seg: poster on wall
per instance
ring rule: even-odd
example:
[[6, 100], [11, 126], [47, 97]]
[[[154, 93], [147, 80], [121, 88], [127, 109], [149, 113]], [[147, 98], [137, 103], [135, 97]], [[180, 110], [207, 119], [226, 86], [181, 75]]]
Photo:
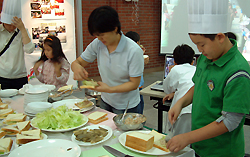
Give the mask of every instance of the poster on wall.
[[[76, 58], [75, 29], [74, 14], [74, 0], [22, 0], [22, 19], [25, 25], [29, 32], [32, 42], [36, 45], [35, 51], [31, 54], [25, 54], [26, 67], [28, 72], [28, 78], [30, 84], [41, 84], [36, 78], [33, 71], [33, 67], [35, 62], [40, 58], [42, 50], [42, 45], [45, 38], [49, 35], [55, 35], [60, 39], [64, 54], [67, 58], [67, 59], [71, 64]], [[67, 84], [73, 84], [76, 88], [77, 82], [73, 78], [73, 74], [70, 70], [70, 75]]]

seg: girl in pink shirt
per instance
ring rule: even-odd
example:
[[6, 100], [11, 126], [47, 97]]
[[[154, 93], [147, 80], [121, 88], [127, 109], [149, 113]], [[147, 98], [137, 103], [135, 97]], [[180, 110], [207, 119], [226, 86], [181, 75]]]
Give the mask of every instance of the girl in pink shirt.
[[[65, 83], [68, 81], [70, 69], [70, 64], [67, 59], [62, 50], [62, 48], [60, 40], [55, 36], [48, 36], [44, 41], [42, 52], [40, 59], [36, 62], [33, 69], [38, 80], [43, 83], [48, 84], [55, 85], [57, 89], [68, 84]], [[38, 67], [43, 63], [41, 72], [38, 71]]]

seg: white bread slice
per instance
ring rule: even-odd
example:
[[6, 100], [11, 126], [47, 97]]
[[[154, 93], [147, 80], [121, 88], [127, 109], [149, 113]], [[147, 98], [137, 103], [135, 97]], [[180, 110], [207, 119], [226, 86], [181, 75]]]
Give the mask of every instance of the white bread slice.
[[17, 134], [16, 135], [16, 140], [17, 144], [24, 144], [34, 141], [40, 140], [41, 138], [41, 131], [40, 129], [36, 129], [34, 130], [22, 131], [21, 133]]
[[0, 109], [8, 109], [8, 104], [4, 103], [0, 103]]
[[73, 86], [74, 85], [68, 85], [66, 86], [60, 87], [58, 90], [59, 92], [72, 90]]
[[2, 138], [4, 139], [0, 139], [0, 151], [1, 153], [5, 153], [10, 151], [13, 143], [13, 140], [10, 138]]
[[107, 117], [104, 117], [108, 115], [106, 114], [108, 113], [96, 111], [88, 115], [88, 118], [91, 123], [96, 124], [97, 124], [108, 119]]
[[20, 122], [16, 123], [17, 127], [20, 132], [23, 131], [29, 130], [31, 126], [30, 123], [30, 121], [23, 121], [25, 122]]
[[125, 146], [127, 146], [137, 150], [145, 152], [153, 147], [154, 140], [154, 136], [152, 135], [139, 132], [131, 132], [126, 135], [126, 139]]
[[10, 125], [3, 127], [2, 126], [1, 130], [6, 132], [7, 135], [14, 135], [18, 133], [19, 133], [19, 129], [15, 126]]
[[158, 131], [152, 130], [149, 134], [154, 136], [154, 142], [153, 146], [164, 151], [169, 152], [169, 149], [166, 148], [166, 145], [167, 143], [165, 139], [166, 135], [156, 132]]
[[25, 121], [27, 116], [25, 114], [21, 113], [16, 113], [18, 114], [12, 114], [6, 115], [8, 116], [4, 119], [3, 123], [14, 124], [17, 122], [20, 122]]
[[4, 118], [9, 114], [13, 113], [15, 111], [11, 108], [7, 108], [9, 109], [1, 109], [0, 112], [0, 118]]
[[0, 131], [0, 138], [1, 138], [6, 135], [6, 132], [2, 131]]

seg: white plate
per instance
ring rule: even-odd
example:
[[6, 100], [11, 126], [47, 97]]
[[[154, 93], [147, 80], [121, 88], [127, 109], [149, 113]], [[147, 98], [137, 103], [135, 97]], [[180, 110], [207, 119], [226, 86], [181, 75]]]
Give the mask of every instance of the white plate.
[[9, 97], [14, 96], [18, 94], [18, 90], [16, 89], [3, 89], [5, 90], [0, 90], [0, 97]]
[[[82, 124], [76, 127], [71, 128], [67, 129], [61, 129], [55, 130], [49, 129], [40, 129], [43, 130], [41, 131], [55, 132], [65, 132], [73, 130], [81, 127], [85, 125], [88, 121], [88, 120], [87, 116], [86, 116], [82, 114], [83, 118], [85, 122]], [[39, 127], [33, 125], [32, 122], [33, 124], [34, 119], [36, 119], [36, 117], [34, 117], [31, 121], [31, 125], [34, 129], [35, 128], [39, 129], [41, 128], [37, 128]]]
[[0, 156], [4, 156], [12, 152], [17, 146], [15, 143], [15, 140], [13, 140], [13, 142], [10, 152], [4, 153], [5, 154], [0, 154]]
[[[25, 89], [32, 88], [42, 88], [40, 87], [44, 88], [44, 87], [48, 89], [50, 91], [56, 90], [54, 89], [56, 88], [55, 85], [41, 84], [43, 85], [32, 85], [28, 84], [30, 85]], [[23, 94], [24, 95], [25, 94], [25, 90], [24, 87], [19, 89], [19, 94]]]
[[134, 132], [138, 132], [147, 133], [147, 134], [151, 132], [152, 131], [131, 131], [127, 132], [124, 132], [124, 133], [120, 135], [118, 139], [121, 144], [128, 149], [129, 149], [136, 152], [144, 154], [153, 155], [165, 155], [170, 153], [172, 152], [166, 152], [159, 149], [155, 147], [153, 147], [149, 150], [145, 152], [137, 150], [127, 146], [125, 146], [126, 139], [126, 135], [129, 133]]
[[[65, 105], [70, 109], [79, 109], [79, 107], [78, 107], [74, 104], [82, 101], [84, 100], [82, 99], [67, 99], [63, 100], [52, 103], [52, 107], [55, 108], [59, 107], [60, 106]], [[95, 107], [93, 101], [92, 103], [93, 105], [89, 107], [81, 109], [80, 110], [81, 112], [85, 112], [90, 110]]]
[[71, 139], [71, 140], [79, 145], [84, 146], [89, 146], [96, 145], [100, 143], [104, 142], [109, 139], [112, 135], [113, 134], [112, 130], [109, 126], [101, 125], [92, 125], [85, 127], [79, 130], [88, 129], [98, 129], [99, 127], [99, 126], [103, 128], [108, 130], [108, 134], [104, 137], [104, 139], [98, 142], [92, 144], [89, 142], [87, 142], [79, 141], [75, 139], [76, 137], [73, 133]]
[[8, 157], [79, 157], [81, 153], [81, 149], [78, 145], [73, 142], [68, 140], [56, 139], [48, 139], [44, 140], [40, 140], [28, 143], [17, 148], [13, 151], [10, 153]]

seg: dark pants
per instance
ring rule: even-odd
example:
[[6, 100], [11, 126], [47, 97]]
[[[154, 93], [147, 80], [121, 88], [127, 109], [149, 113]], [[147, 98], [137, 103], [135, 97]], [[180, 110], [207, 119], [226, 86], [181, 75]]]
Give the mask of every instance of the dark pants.
[[[124, 113], [125, 109], [120, 110], [116, 109], [105, 102], [101, 99], [100, 104], [100, 108], [104, 109], [110, 112], [112, 112], [116, 114], [120, 114]], [[136, 107], [128, 109], [127, 112], [128, 113], [138, 113], [139, 109], [138, 105], [139, 106], [138, 104]]]
[[1, 77], [0, 78], [1, 89], [19, 89], [23, 87], [23, 85], [28, 83], [28, 78], [26, 77], [14, 79], [10, 79]]

